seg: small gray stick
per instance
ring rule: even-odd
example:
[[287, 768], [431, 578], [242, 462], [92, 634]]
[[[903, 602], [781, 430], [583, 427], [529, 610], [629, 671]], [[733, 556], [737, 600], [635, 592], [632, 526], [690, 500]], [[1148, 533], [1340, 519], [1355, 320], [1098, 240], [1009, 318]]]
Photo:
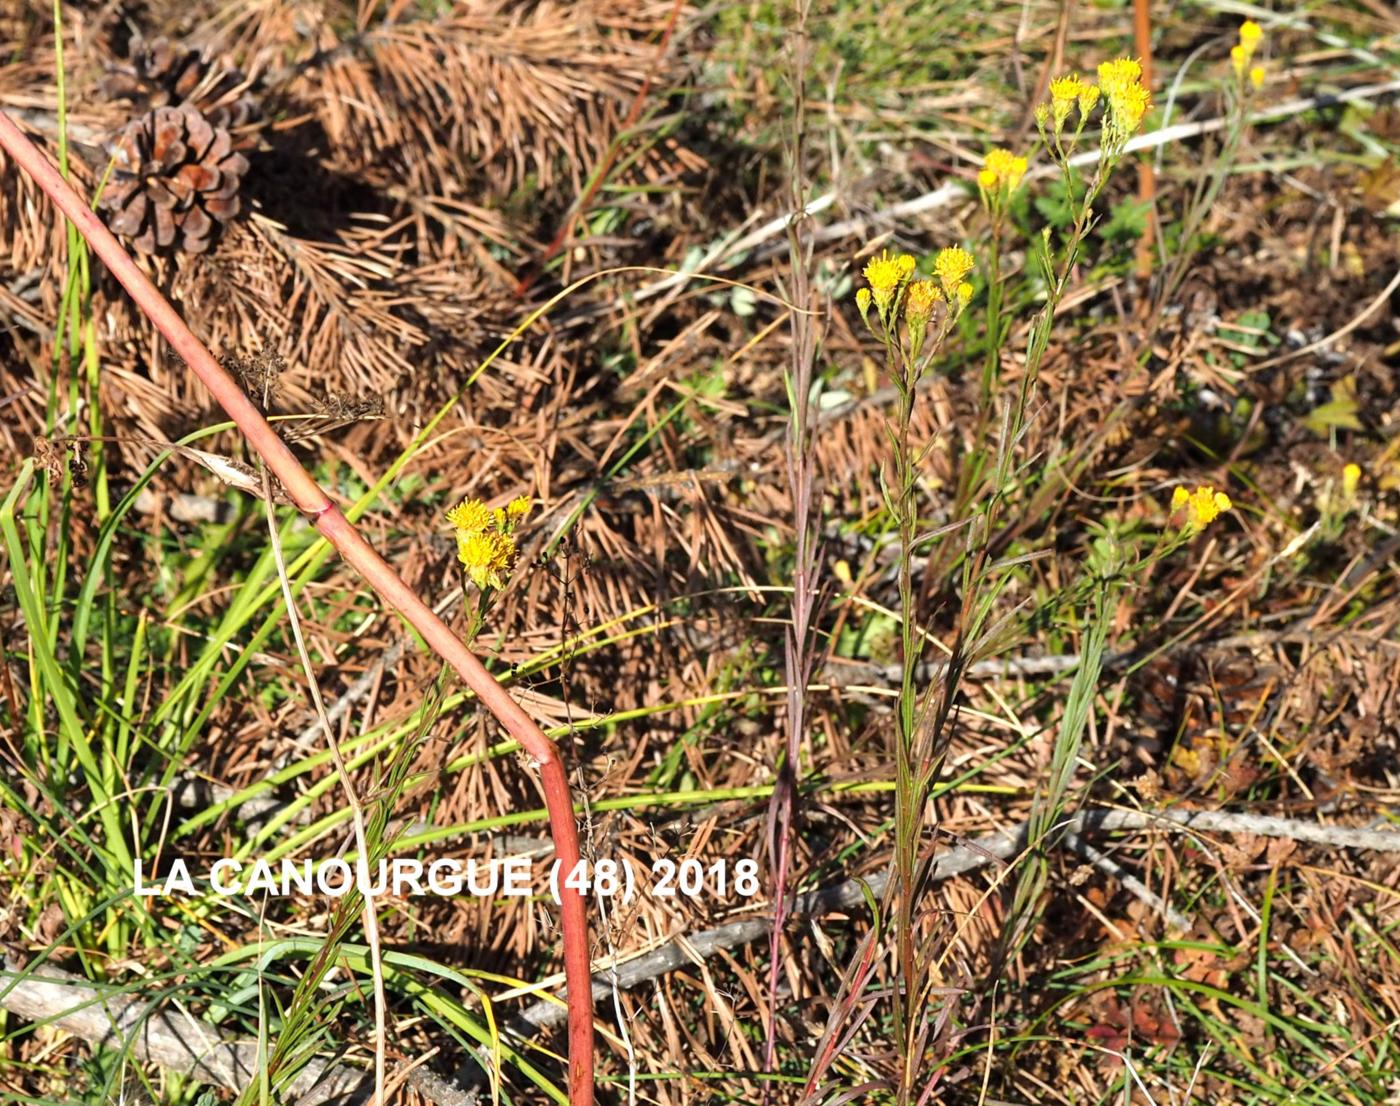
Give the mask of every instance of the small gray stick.
[[1165, 919], [1171, 929], [1182, 934], [1191, 928], [1191, 920], [1175, 909], [1170, 903], [1147, 887], [1137, 876], [1083, 838], [1075, 834], [1066, 834], [1062, 842], [1064, 848], [1085, 858], [1090, 864], [1121, 884], [1123, 888], [1143, 902], [1157, 915]]

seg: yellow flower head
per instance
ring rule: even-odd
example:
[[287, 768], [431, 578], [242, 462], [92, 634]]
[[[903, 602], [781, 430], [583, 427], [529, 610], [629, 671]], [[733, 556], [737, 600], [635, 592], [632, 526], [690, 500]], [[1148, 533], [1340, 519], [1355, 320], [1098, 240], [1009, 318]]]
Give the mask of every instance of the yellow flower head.
[[1099, 82], [1104, 94], [1111, 97], [1126, 87], [1140, 83], [1142, 75], [1141, 65], [1137, 60], [1129, 58], [1121, 58], [1102, 63], [1098, 67]]
[[1082, 116], [1087, 117], [1097, 103], [1100, 95], [1100, 88], [1092, 83], [1082, 82], [1078, 100], [1078, 105]]
[[1062, 129], [1076, 103], [1080, 103], [1086, 89], [1092, 87], [1074, 74], [1051, 80], [1050, 87], [1050, 113], [1052, 117], [1054, 130], [1057, 135]]
[[1266, 73], [1264, 67], [1260, 66], [1253, 66], [1249, 72], [1249, 79], [1252, 86], [1255, 90], [1261, 89], [1265, 81]]
[[478, 499], [468, 499], [448, 511], [445, 516], [449, 524], [460, 533], [477, 533], [486, 529], [492, 524], [492, 515], [485, 503]]
[[942, 290], [931, 280], [919, 280], [910, 284], [906, 297], [904, 311], [906, 321], [912, 327], [925, 325], [931, 316], [935, 305], [943, 299]]
[[868, 314], [872, 298], [871, 290], [867, 287], [862, 287], [856, 290], [855, 298], [857, 307], [865, 323], [869, 328]]
[[1183, 487], [1175, 488], [1172, 499], [1172, 512], [1180, 511], [1183, 507], [1187, 509], [1187, 529], [1201, 529], [1232, 508], [1232, 502], [1225, 493], [1216, 491], [1209, 485], [1197, 486], [1195, 492], [1189, 492]]
[[909, 284], [904, 303], [904, 318], [908, 329], [910, 358], [917, 359], [922, 349], [926, 332], [935, 307], [943, 298], [942, 292], [934, 280], [922, 279]]
[[1128, 58], [1121, 58], [1100, 64], [1098, 70], [1102, 95], [1107, 99], [1109, 116], [1106, 128], [1110, 139], [1122, 141], [1137, 130], [1150, 105], [1150, 92], [1141, 82], [1142, 70], [1139, 61]]
[[1354, 498], [1357, 491], [1362, 473], [1360, 466], [1355, 463], [1349, 463], [1343, 468], [1342, 481], [1342, 487], [1344, 496], [1349, 499]]
[[983, 190], [990, 191], [996, 188], [998, 183], [998, 176], [991, 170], [985, 167], [977, 173], [977, 180], [979, 185]]
[[975, 292], [974, 286], [968, 282], [964, 282], [959, 285], [956, 293], [958, 302], [961, 308], [965, 308], [972, 298]]
[[1077, 100], [1084, 85], [1076, 73], [1051, 80], [1049, 88], [1052, 104], [1060, 104], [1073, 105]]
[[1247, 20], [1239, 27], [1239, 42], [1247, 57], [1251, 57], [1257, 48], [1263, 36], [1263, 31], [1259, 24], [1251, 20]]
[[1249, 60], [1248, 55], [1243, 46], [1237, 44], [1231, 48], [1230, 53], [1232, 68], [1238, 78], [1242, 78]]
[[916, 268], [914, 258], [909, 255], [892, 255], [885, 249], [864, 267], [864, 274], [869, 284], [874, 301], [883, 319], [902, 284]]
[[986, 155], [983, 169], [979, 176], [979, 182], [983, 182], [984, 176], [990, 174], [991, 184], [983, 183], [988, 190], [1004, 185], [1008, 192], [1015, 190], [1027, 171], [1028, 163], [1026, 158], [1017, 156], [1010, 151], [1002, 148], [995, 148]]
[[458, 533], [458, 558], [469, 576], [479, 589], [504, 587], [516, 559], [516, 543], [512, 537], [497, 530], [487, 530], [475, 533]]
[[954, 295], [958, 286], [972, 270], [975, 263], [972, 255], [960, 247], [949, 247], [942, 250], [936, 255], [933, 267], [945, 293], [950, 296]]
[[1132, 85], [1123, 90], [1110, 104], [1115, 124], [1126, 135], [1135, 132], [1139, 127], [1151, 104], [1150, 92], [1143, 85]]
[[514, 499], [504, 508], [497, 508], [491, 513], [496, 527], [501, 533], [510, 534], [518, 523], [529, 511], [532, 503], [530, 496], [521, 496]]

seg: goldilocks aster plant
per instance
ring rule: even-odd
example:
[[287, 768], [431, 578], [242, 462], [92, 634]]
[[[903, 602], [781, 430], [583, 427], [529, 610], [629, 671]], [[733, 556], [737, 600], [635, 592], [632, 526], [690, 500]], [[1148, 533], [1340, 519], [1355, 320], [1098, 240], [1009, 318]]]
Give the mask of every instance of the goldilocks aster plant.
[[[1069, 601], [1080, 611], [1080, 657], [1055, 738], [1048, 773], [1033, 798], [1027, 832], [1027, 851], [1017, 869], [997, 963], [1020, 950], [1037, 923], [1049, 872], [1047, 856], [1068, 806], [1083, 736], [1102, 671], [1108, 626], [1121, 589], [1144, 577], [1155, 563], [1233, 506], [1227, 494], [1202, 485], [1193, 491], [1178, 487], [1172, 496], [1171, 511], [1179, 527], [1161, 534], [1146, 554], [1135, 541], [1104, 528], [1092, 545], [1085, 572]], [[1051, 260], [1048, 230], [1039, 255], [1051, 293], [1046, 307], [1032, 323], [1026, 375], [1011, 423], [1015, 434], [1020, 434], [1055, 311], [1086, 233], [1093, 223], [1092, 203], [1099, 196], [1151, 103], [1137, 61], [1121, 59], [1100, 65], [1098, 88], [1073, 76], [1051, 82], [1051, 102], [1037, 110], [1037, 123], [1073, 194], [1070, 159], [1095, 104], [1105, 101], [1099, 156], [1069, 236], [1062, 266], [1056, 271]], [[1262, 75], [1246, 78], [1244, 70], [1260, 37], [1246, 24], [1234, 60], [1241, 91], [1262, 81]], [[999, 511], [1011, 472], [1004, 448], [989, 506]], [[980, 561], [984, 561], [992, 533], [993, 510], [982, 516]], [[1071, 134], [1066, 125], [1076, 111], [1079, 121]]]
[[[1008, 326], [1002, 315], [1000, 257], [1010, 199], [1028, 170], [1028, 159], [1004, 148], [990, 151], [976, 181], [991, 224], [987, 328], [992, 349], [983, 367], [980, 414], [970, 456], [972, 471], [959, 490], [947, 527], [920, 535], [918, 467], [929, 445], [911, 441], [911, 417], [919, 381], [973, 296], [971, 254], [957, 246], [941, 251], [934, 260], [932, 279], [918, 278], [913, 257], [883, 253], [866, 265], [856, 303], [867, 326], [880, 343], [898, 400], [888, 433], [891, 476], [883, 480], [886, 504], [898, 533], [902, 671], [895, 721], [896, 799], [895, 838], [887, 900], [849, 969], [807, 1082], [808, 1100], [822, 1098], [818, 1088], [839, 1050], [873, 1013], [877, 1001], [865, 995], [875, 974], [884, 933], [892, 931], [891, 1013], [900, 1054], [896, 1069], [862, 1084], [868, 1091], [891, 1093], [900, 1106], [927, 1101], [942, 1073], [938, 1062], [955, 1035], [951, 994], [941, 975], [953, 935], [938, 930], [938, 912], [922, 909], [931, 861], [926, 832], [930, 800], [941, 771], [960, 674], [970, 662], [992, 655], [1010, 639], [1011, 618], [991, 619], [996, 603], [1011, 581], [1011, 568], [989, 558], [1007, 503], [1030, 476], [1016, 454], [1037, 394], [1038, 375], [1058, 309], [1095, 219], [1094, 207], [1151, 104], [1138, 62], [1124, 58], [1101, 64], [1096, 84], [1071, 74], [1051, 82], [1049, 99], [1035, 111], [1043, 151], [1061, 169], [1074, 217], [1058, 244], [1049, 228], [1030, 244], [1032, 261], [1044, 278], [1045, 304], [1029, 323], [1024, 371], [1012, 392], [1001, 388], [1001, 354]], [[1157, 539], [1148, 555], [1112, 534], [1102, 535], [1072, 596], [1088, 609], [1081, 658], [1056, 738], [1049, 778], [1035, 795], [1029, 862], [1020, 869], [1002, 951], [1018, 948], [1045, 883], [1045, 839], [1063, 811], [1099, 675], [1113, 592], [1230, 506], [1225, 495], [1203, 488], [1174, 497], [1173, 509], [1184, 513], [1182, 527]], [[918, 545], [958, 543], [952, 563], [960, 565], [962, 602], [955, 639], [936, 685], [921, 691], [916, 685], [923, 635], [917, 623], [911, 564]], [[1089, 126], [1097, 117], [1099, 149], [1092, 173], [1081, 186], [1070, 164]]]
[[[1045, 151], [1059, 167], [1073, 206], [1073, 220], [1057, 252], [1048, 226], [1032, 244], [1031, 256], [1040, 269], [1047, 289], [1046, 304], [1030, 323], [1024, 372], [1002, 429], [991, 483], [980, 506], [972, 509], [963, 569], [964, 606], [960, 640], [986, 643], [986, 653], [994, 652], [1005, 637], [999, 626], [982, 635], [994, 602], [1010, 581], [1009, 569], [988, 562], [1002, 512], [1022, 475], [1013, 458], [1035, 398], [1039, 369], [1051, 336], [1055, 314], [1068, 286], [1086, 237], [1096, 221], [1094, 206], [1124, 155], [1127, 143], [1140, 127], [1151, 103], [1138, 61], [1122, 57], [1099, 65], [1097, 86], [1073, 74], [1051, 81], [1048, 101], [1036, 108], [1035, 117]], [[1132, 555], [1112, 541], [1096, 546], [1080, 585], [1081, 652], [1056, 735], [1047, 777], [1032, 799], [1025, 856], [1018, 868], [997, 959], [998, 965], [1021, 948], [1034, 926], [1048, 875], [1047, 851], [1053, 829], [1064, 813], [1084, 731], [1101, 674], [1109, 619], [1118, 583], [1132, 574]], [[1099, 156], [1080, 194], [1071, 160], [1097, 111], [1099, 122]]]
[[1178, 486], [1171, 499], [1171, 515], [1166, 528], [1144, 537], [1130, 527], [1096, 526], [1083, 574], [1072, 586], [1065, 605], [1078, 612], [1081, 627], [1079, 659], [1056, 734], [1049, 767], [1033, 798], [1027, 826], [1027, 849], [1016, 869], [1014, 887], [997, 961], [1018, 952], [1038, 922], [1049, 871], [1048, 855], [1070, 803], [1070, 788], [1079, 763], [1082, 738], [1101, 676], [1109, 625], [1123, 590], [1146, 578], [1154, 566], [1234, 506], [1228, 495], [1209, 486], [1199, 486], [1193, 492]]
[[[932, 751], [920, 744], [931, 728], [922, 724], [926, 706], [915, 683], [920, 651], [914, 608], [913, 560], [918, 528], [918, 465], [926, 447], [912, 442], [911, 425], [918, 384], [975, 291], [966, 279], [975, 265], [971, 254], [957, 246], [941, 250], [933, 262], [934, 278], [914, 280], [915, 260], [909, 255], [891, 256], [884, 251], [864, 268], [869, 288], [857, 291], [857, 303], [867, 327], [884, 346], [886, 367], [898, 395], [893, 421], [888, 432], [892, 455], [892, 480], [882, 480], [885, 502], [898, 532], [898, 585], [900, 600], [902, 677], [896, 707], [894, 743], [896, 762], [896, 840], [890, 893], [894, 914], [899, 976], [907, 980], [915, 979], [916, 937], [915, 913], [923, 810], [931, 783]], [[895, 1029], [908, 1062], [913, 1063], [922, 995], [911, 987], [894, 1006]]]

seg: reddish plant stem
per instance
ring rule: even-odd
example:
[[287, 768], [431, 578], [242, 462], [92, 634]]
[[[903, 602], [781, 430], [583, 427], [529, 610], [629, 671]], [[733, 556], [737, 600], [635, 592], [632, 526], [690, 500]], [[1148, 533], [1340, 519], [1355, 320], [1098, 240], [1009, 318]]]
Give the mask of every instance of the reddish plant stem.
[[[1152, 160], [1144, 156], [1138, 163], [1139, 201], [1148, 206], [1143, 232], [1137, 244], [1135, 255], [1136, 273], [1140, 280], [1147, 281], [1152, 275], [1155, 213], [1151, 205], [1155, 202], [1155, 178]], [[1153, 60], [1152, 53], [1150, 0], [1134, 0], [1134, 35], [1135, 49], [1142, 67], [1142, 84], [1150, 90], [1153, 86]]]
[[[505, 728], [538, 763], [557, 861], [565, 874], [580, 860], [578, 834], [565, 768], [558, 749], [453, 632], [365, 540], [309, 474], [230, 374], [222, 367], [94, 213], [5, 113], [0, 112], [0, 146], [44, 191], [76, 228], [144, 313], [225, 410], [282, 485], [292, 502], [313, 521], [317, 530], [395, 611], [399, 612], [452, 668]], [[561, 914], [569, 1012], [569, 1099], [572, 1106], [590, 1106], [593, 1102], [593, 1016], [586, 903], [582, 892], [565, 888], [560, 878]]]
[[[820, 514], [820, 499], [816, 486], [812, 386], [817, 343], [811, 282], [814, 246], [806, 215], [797, 215], [789, 225], [789, 242], [792, 345], [789, 390], [792, 400], [785, 459], [793, 508], [795, 543], [792, 577], [791, 628], [785, 639], [785, 673], [788, 701], [786, 742], [769, 807], [767, 822], [773, 877], [773, 926], [771, 934], [764, 1060], [764, 1072], [774, 1070], [778, 1037], [778, 995], [783, 933], [787, 918], [797, 805], [800, 754], [808, 723], [808, 690], [815, 662], [814, 622], [817, 614], [819, 582], [818, 537], [813, 519]], [[806, 207], [805, 136], [806, 77], [809, 59], [808, 24], [810, 0], [795, 0], [795, 25], [790, 36], [794, 112], [789, 150], [793, 209], [802, 213]], [[772, 1085], [765, 1083], [762, 1100], [765, 1106], [771, 1101]]]

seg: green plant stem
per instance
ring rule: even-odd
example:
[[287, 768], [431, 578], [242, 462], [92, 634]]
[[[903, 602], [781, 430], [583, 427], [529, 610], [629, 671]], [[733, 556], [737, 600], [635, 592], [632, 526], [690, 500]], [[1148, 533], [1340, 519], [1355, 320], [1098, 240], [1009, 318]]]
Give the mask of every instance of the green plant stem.
[[915, 682], [920, 651], [913, 581], [912, 561], [917, 530], [916, 471], [910, 438], [916, 379], [907, 365], [899, 390], [895, 452], [898, 526], [900, 550], [898, 584], [901, 608], [901, 683], [897, 707], [897, 766], [895, 866], [897, 893], [895, 929], [899, 970], [904, 992], [896, 1001], [896, 1029], [903, 1047], [903, 1071], [898, 1095], [901, 1106], [909, 1101], [918, 1064], [916, 1044], [920, 988], [916, 986], [914, 915], [918, 852], [926, 797], [916, 781], [915, 755], [918, 697]]
[[[1046, 838], [1065, 810], [1083, 733], [1096, 692], [1115, 592], [1107, 583], [1099, 583], [1081, 656], [1052, 753], [1049, 779], [1033, 800], [1027, 860], [1022, 865], [1003, 933], [999, 960], [1014, 954], [1032, 931], [1047, 878]], [[1093, 216], [1093, 205], [1106, 183], [1118, 158], [1106, 151], [1088, 185], [1065, 244], [1061, 263], [1057, 268], [1051, 255], [1048, 235], [1042, 242], [1039, 256], [1047, 281], [1047, 302], [1030, 326], [1025, 370], [999, 446], [993, 487], [986, 506], [975, 521], [975, 553], [966, 586], [967, 594], [996, 589], [987, 564], [998, 522], [1013, 483], [1015, 447], [1023, 433], [1038, 381], [1038, 374], [1053, 329], [1056, 312], [1066, 292]], [[1069, 193], [1073, 195], [1073, 165], [1057, 139], [1052, 147], [1063, 171]]]
[[[1000, 264], [1004, 226], [1004, 208], [999, 206], [992, 221], [991, 229], [987, 286], [987, 352], [983, 367], [979, 421], [979, 427], [985, 430], [986, 413], [990, 411], [999, 376], [1002, 329], [1002, 312], [1003, 290]], [[980, 433], [974, 441], [980, 443]]]

